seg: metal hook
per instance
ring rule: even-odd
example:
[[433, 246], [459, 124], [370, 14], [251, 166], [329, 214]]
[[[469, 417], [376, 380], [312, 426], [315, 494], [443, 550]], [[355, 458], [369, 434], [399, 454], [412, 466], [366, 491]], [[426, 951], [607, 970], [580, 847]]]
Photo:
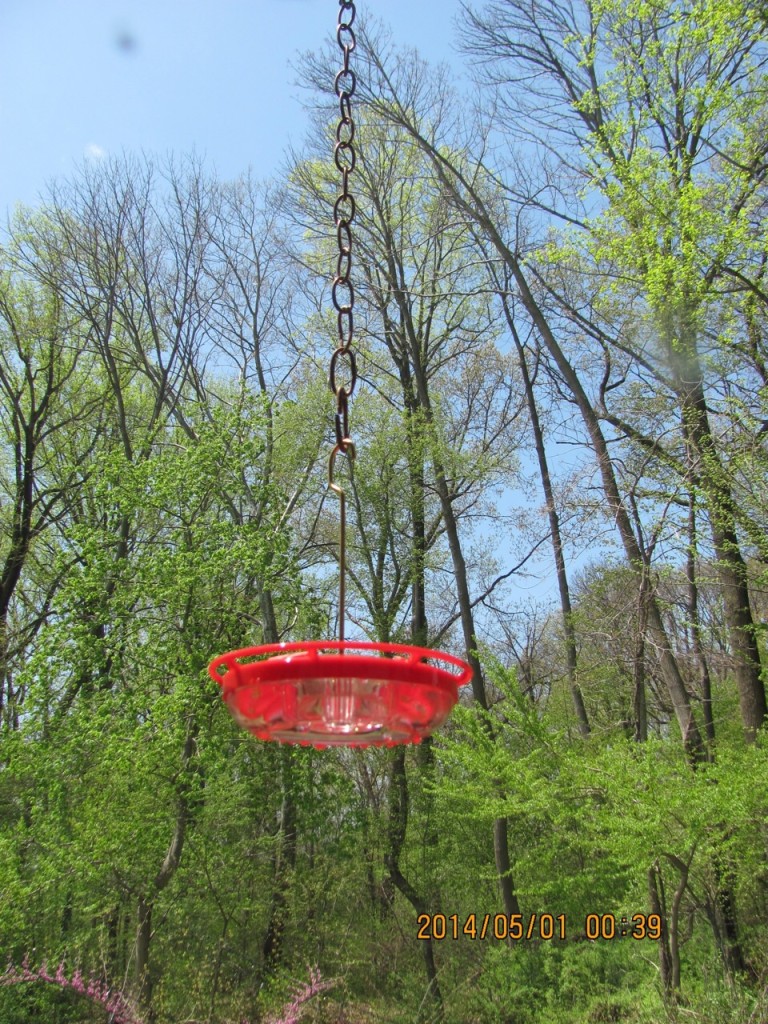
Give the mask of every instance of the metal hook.
[[328, 486], [339, 497], [340, 507], [339, 552], [339, 616], [338, 639], [342, 642], [345, 638], [345, 624], [346, 612], [345, 608], [346, 594], [345, 580], [346, 576], [346, 497], [344, 489], [334, 481], [334, 469], [336, 457], [340, 452], [346, 456], [350, 465], [350, 474], [355, 457], [355, 445], [348, 437], [343, 439], [341, 443], [336, 444], [329, 457], [328, 480]]

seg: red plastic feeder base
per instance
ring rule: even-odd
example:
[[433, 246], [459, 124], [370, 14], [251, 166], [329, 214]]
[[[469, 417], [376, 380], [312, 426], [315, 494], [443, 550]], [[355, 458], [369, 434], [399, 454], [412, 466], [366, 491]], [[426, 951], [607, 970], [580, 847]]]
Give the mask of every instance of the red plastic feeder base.
[[325, 748], [329, 746], [362, 747], [417, 743], [445, 722], [458, 697], [458, 688], [471, 680], [472, 668], [454, 656], [428, 649], [392, 644], [346, 641], [312, 641], [266, 645], [237, 650], [214, 659], [209, 666], [209, 674], [222, 688], [223, 697], [236, 721], [260, 739]]

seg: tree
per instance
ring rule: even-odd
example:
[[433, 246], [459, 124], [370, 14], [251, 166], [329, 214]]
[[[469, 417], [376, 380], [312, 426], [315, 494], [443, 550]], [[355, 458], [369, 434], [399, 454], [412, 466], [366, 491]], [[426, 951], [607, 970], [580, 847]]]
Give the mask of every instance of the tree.
[[55, 292], [6, 267], [0, 270], [0, 420], [2, 424], [3, 486], [7, 499], [3, 512], [2, 567], [0, 571], [0, 707], [2, 727], [17, 728], [25, 691], [13, 682], [18, 664], [50, 613], [52, 598], [61, 583], [63, 564], [52, 573], [43, 571], [38, 555], [43, 555], [43, 533], [56, 524], [77, 499], [77, 486], [83, 461], [87, 458], [91, 443], [83, 433], [84, 424], [97, 420], [102, 393], [88, 385], [90, 360], [83, 355], [81, 330]]
[[[632, 7], [617, 3], [582, 3], [568, 8], [546, 2], [530, 6], [516, 0], [502, 0], [478, 12], [465, 5], [467, 50], [481, 57], [490, 80], [523, 83], [547, 103], [526, 110], [540, 144], [559, 116], [565, 144], [561, 159], [601, 201], [603, 210], [590, 218], [574, 212], [568, 220], [588, 232], [575, 245], [590, 248], [601, 274], [616, 275], [640, 300], [637, 304], [652, 327], [653, 339], [617, 331], [613, 346], [634, 356], [674, 398], [679, 414], [679, 451], [668, 456], [706, 505], [725, 603], [746, 739], [754, 739], [767, 711], [740, 528], [762, 548], [761, 530], [739, 513], [738, 484], [715, 421], [731, 412], [716, 393], [735, 374], [731, 346], [745, 355], [760, 374], [748, 333], [732, 344], [723, 311], [730, 276], [759, 273], [759, 244], [753, 230], [753, 212], [762, 206], [766, 143], [752, 126], [761, 119], [761, 85], [765, 75], [764, 28], [751, 5], [737, 3], [725, 10], [708, 2]], [[647, 449], [658, 447], [658, 441], [609, 413], [610, 422]], [[503, 119], [519, 108], [519, 91], [501, 85]], [[752, 375], [752, 404], [759, 392]], [[710, 371], [719, 364], [719, 381]]]
[[[552, 325], [536, 295], [538, 287], [524, 260], [525, 247], [530, 247], [520, 229], [520, 211], [509, 216], [498, 208], [498, 192], [491, 188], [492, 175], [472, 153], [483, 146], [482, 140], [467, 141], [461, 147], [455, 139], [448, 145], [444, 135], [453, 128], [446, 119], [446, 83], [430, 80], [423, 68], [413, 64], [390, 69], [381, 42], [368, 36], [365, 41], [371, 78], [367, 101], [376, 114], [406, 132], [428, 157], [440, 188], [495, 251], [501, 263], [507, 268], [521, 304], [552, 359], [581, 414], [598, 467], [607, 505], [615, 522], [630, 566], [636, 574], [639, 589], [644, 559], [619, 488], [608, 446], [595, 408], [577, 371], [559, 342]], [[684, 742], [695, 756], [700, 756], [702, 740], [682, 674], [672, 654], [658, 605], [652, 598], [648, 603], [648, 628], [661, 655], [664, 676]], [[434, 119], [442, 111], [443, 121]]]

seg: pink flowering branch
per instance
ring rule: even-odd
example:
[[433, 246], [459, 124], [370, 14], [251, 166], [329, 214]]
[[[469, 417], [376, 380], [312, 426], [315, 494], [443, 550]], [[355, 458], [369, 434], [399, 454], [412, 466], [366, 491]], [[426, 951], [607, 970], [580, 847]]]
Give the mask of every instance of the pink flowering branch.
[[334, 987], [335, 982], [322, 980], [318, 968], [309, 968], [310, 983], [298, 987], [295, 991], [291, 1002], [281, 1009], [279, 1016], [268, 1018], [267, 1024], [297, 1024], [305, 1004], [314, 997]]
[[0, 986], [9, 986], [35, 982], [41, 982], [72, 991], [96, 1004], [102, 1006], [109, 1016], [109, 1024], [143, 1024], [134, 1009], [121, 992], [111, 990], [105, 983], [93, 978], [85, 979], [79, 969], [75, 971], [71, 978], [66, 976], [63, 961], [53, 974], [49, 972], [46, 962], [36, 969], [30, 967], [26, 956], [20, 969], [10, 962], [5, 971], [0, 977]]

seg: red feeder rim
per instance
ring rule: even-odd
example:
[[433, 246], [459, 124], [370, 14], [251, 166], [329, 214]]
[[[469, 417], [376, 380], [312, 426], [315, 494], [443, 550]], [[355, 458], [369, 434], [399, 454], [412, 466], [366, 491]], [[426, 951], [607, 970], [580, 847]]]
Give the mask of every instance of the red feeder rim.
[[445, 722], [458, 697], [458, 689], [472, 678], [472, 667], [457, 657], [430, 649], [394, 644], [340, 640], [271, 644], [237, 650], [218, 657], [209, 664], [209, 675], [221, 686], [223, 698], [236, 721], [260, 739], [324, 748], [330, 746], [362, 747], [417, 743]]

